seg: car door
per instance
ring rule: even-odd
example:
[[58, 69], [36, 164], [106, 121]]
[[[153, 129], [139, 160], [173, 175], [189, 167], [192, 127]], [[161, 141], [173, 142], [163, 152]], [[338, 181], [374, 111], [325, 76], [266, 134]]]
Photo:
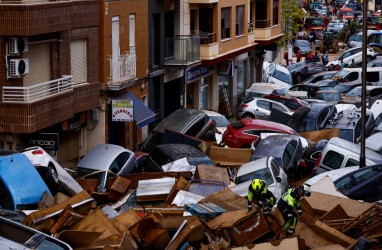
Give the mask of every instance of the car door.
[[254, 112], [255, 118], [260, 119], [264, 119], [268, 117], [269, 117], [271, 109], [271, 102], [267, 100], [257, 100], [256, 103]]

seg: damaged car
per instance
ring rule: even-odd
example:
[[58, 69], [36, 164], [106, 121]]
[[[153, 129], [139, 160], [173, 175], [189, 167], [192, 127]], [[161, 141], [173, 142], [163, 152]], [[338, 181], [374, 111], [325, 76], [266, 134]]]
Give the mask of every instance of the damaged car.
[[252, 180], [257, 178], [263, 180], [268, 184], [268, 188], [275, 196], [277, 200], [281, 197], [284, 192], [288, 189], [288, 184], [287, 175], [283, 169], [279, 166], [274, 158], [272, 156], [268, 157], [264, 157], [247, 163], [241, 166], [238, 170], [234, 180], [235, 185], [229, 188], [234, 192], [238, 194], [243, 197], [246, 197], [248, 193], [248, 188], [252, 181]]
[[56, 194], [58, 191], [62, 191], [67, 194], [72, 196], [76, 194], [81, 192], [83, 189], [67, 170], [62, 167], [57, 161], [42, 148], [37, 146], [38, 147], [33, 147], [27, 148], [21, 153], [28, 157], [48, 186], [52, 194]]
[[361, 168], [346, 175], [333, 182], [338, 191], [345, 195], [351, 199], [356, 200], [361, 200], [369, 203], [380, 201], [382, 200], [382, 164], [377, 164], [362, 168]]
[[78, 164], [75, 169], [77, 180], [90, 179], [96, 179], [98, 182], [97, 191], [102, 192], [106, 191], [106, 186], [108, 178], [119, 176], [124, 176], [133, 172], [136, 167], [137, 160], [133, 152], [129, 150], [118, 145], [110, 144], [98, 144], [93, 148], [92, 148]]
[[39, 203], [44, 193], [51, 194], [50, 190], [36, 169], [25, 155], [18, 152], [7, 152], [5, 155], [3, 151], [0, 155], [0, 208], [11, 210], [32, 210], [37, 209]]

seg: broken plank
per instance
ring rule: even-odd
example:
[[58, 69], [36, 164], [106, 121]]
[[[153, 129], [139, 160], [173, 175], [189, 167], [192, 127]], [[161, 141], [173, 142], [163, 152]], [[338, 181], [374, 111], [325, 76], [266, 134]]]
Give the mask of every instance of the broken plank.
[[356, 241], [356, 240], [350, 237], [335, 229], [330, 227], [324, 223], [319, 220], [317, 220], [314, 225], [314, 229], [321, 233], [324, 236], [328, 238], [334, 242], [339, 244], [345, 247], [347, 247], [350, 245], [354, 244]]

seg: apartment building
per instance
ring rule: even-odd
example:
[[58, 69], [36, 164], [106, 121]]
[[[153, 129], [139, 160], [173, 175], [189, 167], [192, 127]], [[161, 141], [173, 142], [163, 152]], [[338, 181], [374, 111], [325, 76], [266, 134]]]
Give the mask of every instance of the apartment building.
[[[138, 150], [138, 144], [143, 138], [147, 136], [149, 124], [156, 120], [156, 114], [148, 108], [148, 92], [149, 92], [147, 75], [148, 71], [148, 9], [149, 1], [143, 0], [123, 0], [121, 1], [106, 1], [100, 4], [100, 73], [101, 95], [101, 106], [99, 114], [100, 121], [96, 129], [104, 142], [117, 144], [132, 150]], [[96, 141], [100, 138], [94, 138]]]
[[148, 14], [149, 30], [149, 71], [148, 75], [150, 108], [159, 114], [159, 121], [181, 107], [189, 107], [197, 109], [208, 109], [217, 110], [229, 116], [236, 116], [238, 104], [246, 88], [254, 82], [262, 80], [262, 66], [264, 50], [277, 50], [276, 42], [282, 37], [280, 23], [280, 15], [281, 1], [277, 0], [178, 0], [150, 1]]
[[92, 129], [97, 121], [96, 112], [99, 106], [100, 92], [98, 59], [99, 55], [98, 33], [99, 25], [99, 2], [94, 0], [64, 1], [27, 0], [13, 1], [6, 1], [0, 0], [0, 7], [0, 80], [1, 91], [0, 114], [0, 149], [20, 150], [32, 146], [41, 146], [55, 155], [59, 162], [68, 167], [72, 167], [78, 162], [78, 158], [84, 153], [88, 137], [92, 137]]

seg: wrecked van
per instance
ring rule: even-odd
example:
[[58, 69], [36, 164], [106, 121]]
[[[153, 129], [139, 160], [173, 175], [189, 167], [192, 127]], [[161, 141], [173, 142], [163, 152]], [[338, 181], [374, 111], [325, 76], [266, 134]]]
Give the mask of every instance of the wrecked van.
[[[319, 174], [328, 171], [347, 167], [351, 166], [355, 166], [359, 165], [360, 151], [360, 145], [357, 144], [338, 137], [332, 137], [328, 142], [323, 149], [314, 169], [313, 172]], [[367, 166], [378, 163], [382, 163], [382, 155], [379, 154], [365, 147], [365, 162]]]
[[17, 153], [6, 155], [0, 155], [0, 208], [12, 210], [32, 210], [37, 209], [38, 204], [42, 197], [44, 192], [52, 194], [36, 169], [25, 155]]

